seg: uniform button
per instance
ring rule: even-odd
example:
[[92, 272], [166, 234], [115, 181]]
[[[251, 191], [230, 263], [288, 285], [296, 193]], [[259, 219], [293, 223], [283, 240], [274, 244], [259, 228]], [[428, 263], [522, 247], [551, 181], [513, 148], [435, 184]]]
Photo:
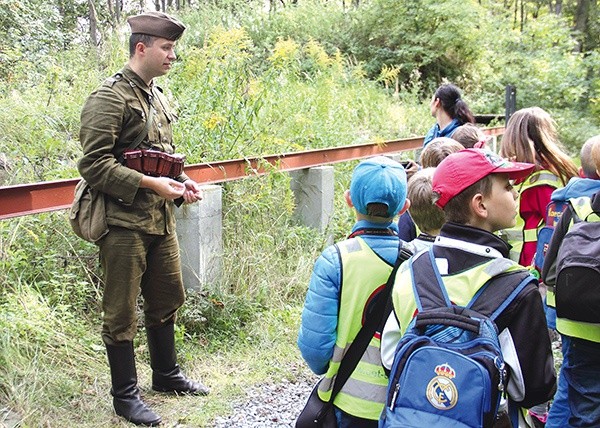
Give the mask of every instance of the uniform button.
[[159, 122], [158, 124], [158, 128], [162, 128], [162, 123]]

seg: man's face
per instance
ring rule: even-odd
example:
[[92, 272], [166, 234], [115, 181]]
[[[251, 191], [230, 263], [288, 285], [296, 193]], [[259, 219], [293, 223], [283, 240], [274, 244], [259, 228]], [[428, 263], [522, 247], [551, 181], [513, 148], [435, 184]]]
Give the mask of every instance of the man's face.
[[176, 59], [176, 55], [174, 49], [176, 42], [161, 38], [156, 38], [151, 46], [145, 46], [144, 53], [144, 65], [146, 73], [152, 77], [156, 77], [164, 75], [171, 69], [172, 63]]

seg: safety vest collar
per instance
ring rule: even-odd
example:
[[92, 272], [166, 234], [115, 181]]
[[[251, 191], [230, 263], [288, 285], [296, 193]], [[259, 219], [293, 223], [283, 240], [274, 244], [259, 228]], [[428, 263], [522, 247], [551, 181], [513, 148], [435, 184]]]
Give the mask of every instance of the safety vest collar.
[[504, 258], [501, 252], [491, 246], [477, 244], [465, 241], [443, 236], [437, 236], [434, 245], [439, 246], [457, 249], [473, 253], [483, 256], [487, 257], [500, 258]]

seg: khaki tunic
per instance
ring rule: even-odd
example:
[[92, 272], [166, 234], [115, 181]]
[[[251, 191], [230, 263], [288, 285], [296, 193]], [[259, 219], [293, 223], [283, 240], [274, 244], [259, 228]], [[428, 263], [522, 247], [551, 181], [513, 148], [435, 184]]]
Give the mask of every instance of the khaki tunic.
[[[164, 199], [151, 190], [139, 188], [142, 174], [119, 163], [118, 159], [146, 126], [150, 105], [148, 100], [152, 99], [155, 114], [147, 136], [138, 147], [142, 149], [154, 148], [169, 153], [174, 153], [172, 133], [173, 114], [170, 110], [166, 99], [158, 87], [149, 87], [127, 64], [119, 73], [109, 78], [89, 96], [82, 110], [80, 138], [84, 154], [78, 164], [79, 173], [92, 187], [106, 194], [107, 224], [159, 235], [174, 232], [175, 222], [173, 212], [174, 203]], [[188, 178], [183, 173], [177, 180], [183, 182]]]

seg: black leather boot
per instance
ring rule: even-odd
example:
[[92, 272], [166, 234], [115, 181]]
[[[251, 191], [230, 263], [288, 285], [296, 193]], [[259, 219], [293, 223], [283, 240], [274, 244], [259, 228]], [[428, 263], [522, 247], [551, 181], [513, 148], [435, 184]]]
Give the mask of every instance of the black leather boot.
[[137, 425], [154, 426], [158, 426], [161, 422], [161, 418], [145, 405], [141, 398], [137, 383], [137, 376], [133, 346], [133, 342], [123, 342], [122, 344], [116, 345], [112, 345], [106, 344], [107, 354], [111, 373], [113, 404], [116, 414]]
[[151, 366], [153, 371], [152, 380], [152, 389], [162, 392], [168, 392], [185, 394], [204, 395], [208, 395], [210, 389], [198, 382], [189, 379], [182, 373], [180, 368], [177, 363], [175, 350], [174, 335], [174, 324], [170, 323], [161, 327], [153, 329], [147, 329], [148, 346], [150, 355]]

